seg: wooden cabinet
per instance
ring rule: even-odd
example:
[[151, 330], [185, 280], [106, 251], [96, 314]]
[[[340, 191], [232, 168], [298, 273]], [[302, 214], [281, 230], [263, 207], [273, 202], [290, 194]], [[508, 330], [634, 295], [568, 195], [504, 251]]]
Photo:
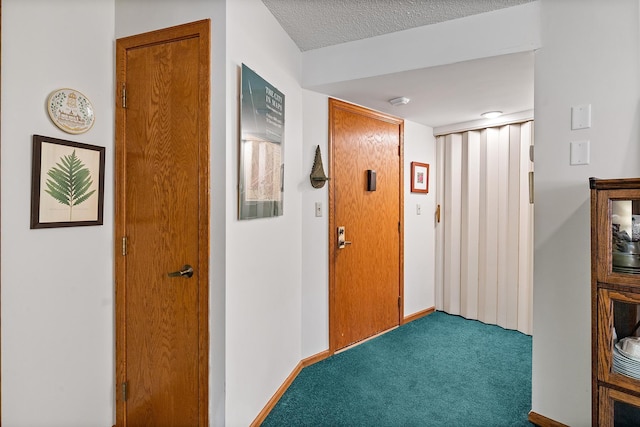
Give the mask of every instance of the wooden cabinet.
[[592, 381], [593, 425], [607, 427], [640, 426], [640, 338], [636, 339], [640, 334], [640, 178], [603, 180], [591, 178], [590, 182], [591, 194], [591, 240], [592, 312]]

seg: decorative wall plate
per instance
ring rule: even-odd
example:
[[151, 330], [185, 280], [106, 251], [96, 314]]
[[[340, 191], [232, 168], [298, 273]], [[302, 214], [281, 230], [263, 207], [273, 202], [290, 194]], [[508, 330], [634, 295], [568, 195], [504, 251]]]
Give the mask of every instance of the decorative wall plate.
[[47, 107], [50, 118], [57, 127], [66, 132], [72, 134], [80, 134], [88, 131], [93, 125], [95, 120], [93, 107], [90, 101], [81, 93], [72, 89], [64, 88], [52, 92], [47, 103]]

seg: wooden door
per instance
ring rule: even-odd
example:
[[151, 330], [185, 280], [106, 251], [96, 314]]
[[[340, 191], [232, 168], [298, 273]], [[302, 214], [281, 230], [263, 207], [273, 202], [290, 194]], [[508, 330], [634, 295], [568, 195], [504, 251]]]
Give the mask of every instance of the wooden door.
[[117, 360], [116, 409], [118, 426], [208, 426], [208, 345], [209, 135], [209, 20], [120, 39], [117, 44], [116, 181], [116, 356]]
[[[401, 219], [403, 210], [402, 148], [403, 120], [339, 101], [330, 98], [330, 185], [329, 189], [330, 219], [330, 350], [334, 351], [398, 325], [401, 320], [403, 264], [402, 256], [403, 238]], [[375, 191], [368, 187], [368, 170], [375, 171]], [[338, 227], [344, 227], [344, 238], [348, 243], [341, 248], [338, 242]]]

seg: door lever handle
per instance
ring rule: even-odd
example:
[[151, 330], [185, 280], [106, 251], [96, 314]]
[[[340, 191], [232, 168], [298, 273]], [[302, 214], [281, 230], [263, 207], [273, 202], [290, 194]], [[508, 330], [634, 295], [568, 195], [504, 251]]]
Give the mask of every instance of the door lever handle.
[[350, 245], [353, 243], [350, 241], [346, 241], [345, 238], [345, 228], [344, 226], [340, 226], [339, 228], [338, 226], [338, 249], [342, 249], [346, 247], [346, 245]]
[[193, 271], [193, 267], [187, 264], [183, 266], [181, 270], [173, 272], [168, 273], [168, 277], [184, 277], [189, 278], [193, 276], [194, 270]]

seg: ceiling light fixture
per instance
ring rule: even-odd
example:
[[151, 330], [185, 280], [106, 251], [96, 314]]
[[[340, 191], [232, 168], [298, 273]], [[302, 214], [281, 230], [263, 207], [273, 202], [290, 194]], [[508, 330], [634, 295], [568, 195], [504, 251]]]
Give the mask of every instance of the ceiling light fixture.
[[391, 105], [396, 106], [405, 105], [409, 103], [410, 102], [410, 98], [406, 97], [397, 97], [399, 98], [395, 98], [391, 99], [388, 101]]
[[480, 115], [483, 117], [489, 119], [497, 118], [503, 114], [502, 111], [489, 111], [491, 112], [486, 112]]

